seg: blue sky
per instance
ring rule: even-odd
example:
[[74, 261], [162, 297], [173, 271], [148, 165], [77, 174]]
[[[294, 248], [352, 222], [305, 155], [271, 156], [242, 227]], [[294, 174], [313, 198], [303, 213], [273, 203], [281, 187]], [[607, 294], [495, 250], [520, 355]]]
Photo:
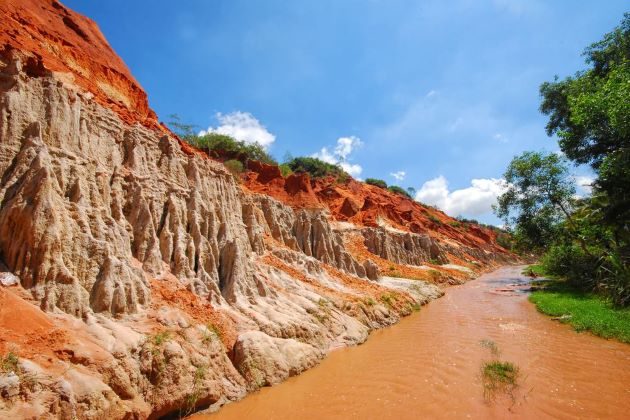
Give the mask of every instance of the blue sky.
[[[94, 19], [149, 95], [150, 104], [164, 122], [173, 113], [203, 129], [221, 130], [264, 142], [278, 160], [286, 154], [318, 156], [345, 164], [359, 178], [374, 177], [421, 191], [420, 199], [440, 206], [453, 215], [460, 214], [495, 224], [488, 208], [499, 190], [493, 179], [498, 179], [513, 156], [525, 150], [557, 150], [557, 145], [544, 133], [545, 117], [539, 113], [538, 86], [556, 75], [567, 76], [584, 67], [581, 51], [617, 25], [628, 8], [627, 1], [531, 0], [459, 0], [447, 1], [360, 0], [265, 0], [109, 1], [65, 0], [66, 5]], [[577, 168], [578, 175], [589, 175], [585, 169]]]

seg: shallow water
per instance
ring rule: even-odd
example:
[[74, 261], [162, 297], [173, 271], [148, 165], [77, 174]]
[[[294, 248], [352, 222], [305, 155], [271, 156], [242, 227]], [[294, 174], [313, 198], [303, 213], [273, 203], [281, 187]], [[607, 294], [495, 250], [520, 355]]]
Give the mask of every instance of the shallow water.
[[[449, 288], [444, 297], [433, 302], [395, 326], [374, 332], [364, 345], [334, 351], [317, 367], [274, 387], [263, 389], [239, 402], [223, 407], [218, 413], [194, 418], [211, 420], [257, 418], [272, 419], [292, 419], [355, 418], [368, 419], [450, 418], [630, 418], [630, 345], [602, 339], [586, 333], [576, 333], [571, 328], [538, 313], [526, 299], [527, 278], [520, 275], [522, 267], [506, 267], [463, 285]], [[501, 393], [493, 400], [484, 397], [480, 372], [483, 361], [492, 359], [490, 351], [479, 344], [483, 339], [494, 340], [500, 351], [499, 359], [515, 363], [520, 369], [519, 386], [511, 397]]]

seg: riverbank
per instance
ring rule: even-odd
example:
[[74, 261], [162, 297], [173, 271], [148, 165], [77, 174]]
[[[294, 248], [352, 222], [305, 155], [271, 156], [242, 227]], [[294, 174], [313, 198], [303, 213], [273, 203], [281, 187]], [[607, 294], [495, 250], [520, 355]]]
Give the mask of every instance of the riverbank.
[[600, 296], [579, 290], [560, 280], [552, 280], [531, 294], [529, 300], [536, 305], [537, 310], [542, 313], [553, 317], [560, 322], [570, 324], [577, 332], [588, 331], [598, 336], [609, 339], [615, 339], [625, 343], [630, 343], [630, 308], [623, 309], [614, 307], [611, 302]]
[[[612, 341], [606, 341], [588, 334], [579, 334], [539, 313], [527, 300], [531, 279], [521, 275], [522, 267], [505, 267], [459, 286], [449, 287], [443, 297], [433, 301], [392, 327], [374, 331], [364, 345], [333, 351], [317, 366], [276, 386], [261, 389], [239, 402], [227, 405], [211, 416], [199, 414], [194, 418], [212, 420], [250, 418], [300, 419], [331, 418], [501, 418], [515, 415], [520, 418], [622, 418], [629, 410], [630, 346]], [[519, 369], [518, 385], [510, 395], [498, 395], [494, 402], [486, 399], [482, 374], [484, 363], [495, 358], [484, 344], [492, 342], [498, 350], [497, 358]]]

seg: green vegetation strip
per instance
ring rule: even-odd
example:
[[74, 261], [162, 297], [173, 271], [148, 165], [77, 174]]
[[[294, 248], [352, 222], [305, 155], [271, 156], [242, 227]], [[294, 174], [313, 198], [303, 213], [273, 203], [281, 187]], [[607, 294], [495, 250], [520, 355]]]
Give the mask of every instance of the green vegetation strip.
[[529, 300], [534, 303], [540, 312], [557, 318], [561, 322], [571, 324], [576, 331], [588, 331], [605, 338], [613, 338], [625, 343], [630, 343], [630, 308], [617, 308], [607, 299], [592, 293], [580, 291], [563, 281], [552, 281], [543, 288], [535, 291], [530, 295]]

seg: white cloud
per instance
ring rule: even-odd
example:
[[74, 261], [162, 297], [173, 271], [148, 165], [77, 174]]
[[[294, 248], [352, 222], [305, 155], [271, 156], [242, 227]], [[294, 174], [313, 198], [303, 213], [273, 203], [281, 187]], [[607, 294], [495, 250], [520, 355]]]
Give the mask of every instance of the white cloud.
[[494, 134], [493, 138], [498, 141], [502, 143], [507, 143], [508, 141], [507, 137], [501, 133], [497, 133], [495, 134]]
[[220, 125], [215, 128], [211, 126], [206, 130], [202, 130], [198, 135], [204, 135], [210, 133], [217, 133], [231, 136], [238, 140], [248, 143], [257, 143], [266, 149], [275, 141], [276, 136], [268, 131], [252, 114], [245, 112], [238, 111], [228, 114], [217, 113], [216, 118]]
[[345, 162], [340, 162], [339, 164], [345, 172], [356, 178], [356, 177], [360, 176], [361, 172], [362, 172], [362, 168], [360, 165], [356, 164], [352, 164]]
[[470, 187], [458, 190], [450, 191], [448, 187], [448, 182], [445, 177], [440, 176], [424, 183], [420, 189], [416, 194], [416, 200], [436, 206], [451, 216], [458, 216], [463, 214], [472, 215], [480, 215], [489, 213], [492, 209], [492, 205], [496, 203], [497, 197], [505, 191], [506, 186], [504, 180], [492, 178], [488, 179], [472, 179]]
[[429, 98], [435, 96], [437, 93], [438, 92], [434, 90], [430, 90], [425, 96], [425, 98]]
[[353, 164], [348, 161], [351, 153], [364, 144], [358, 137], [352, 136], [348, 137], [340, 137], [338, 140], [333, 152], [331, 153], [327, 147], [323, 147], [320, 151], [312, 155], [312, 156], [320, 159], [325, 162], [338, 165], [349, 174], [354, 177], [358, 177], [362, 171], [362, 167], [358, 164]]
[[354, 136], [348, 137], [342, 137], [337, 140], [337, 145], [335, 148], [335, 154], [342, 160], [346, 160], [348, 156], [352, 153], [353, 150], [363, 145], [362, 141], [358, 138]]
[[594, 181], [594, 178], [589, 176], [575, 176], [575, 181], [578, 187], [583, 193], [590, 194], [592, 193], [592, 185]]
[[403, 181], [404, 180], [406, 176], [406, 172], [404, 171], [398, 171], [396, 172], [390, 173], [390, 175], [399, 181]]

